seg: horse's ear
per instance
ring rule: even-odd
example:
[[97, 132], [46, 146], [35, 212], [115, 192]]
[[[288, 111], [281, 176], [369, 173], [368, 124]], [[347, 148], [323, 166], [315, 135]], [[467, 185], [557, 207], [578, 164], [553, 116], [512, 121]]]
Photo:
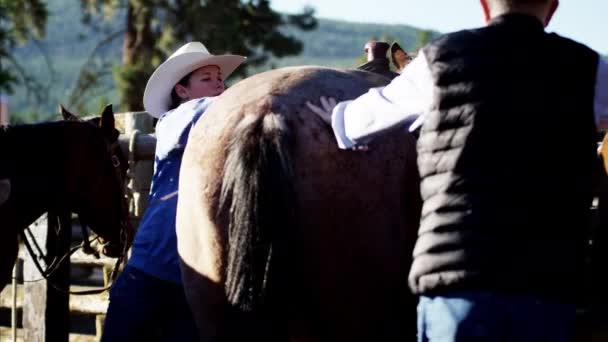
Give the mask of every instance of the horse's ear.
[[61, 104], [59, 106], [59, 110], [62, 116], [64, 121], [81, 121], [78, 117], [70, 112]]
[[112, 107], [112, 104], [108, 104], [104, 109], [101, 115], [100, 127], [105, 130], [111, 130], [115, 128], [115, 122], [114, 115]]
[[119, 133], [115, 128], [115, 120], [113, 111], [112, 104], [108, 104], [104, 109], [101, 115], [100, 127], [104, 133], [111, 141], [115, 141], [118, 137]]

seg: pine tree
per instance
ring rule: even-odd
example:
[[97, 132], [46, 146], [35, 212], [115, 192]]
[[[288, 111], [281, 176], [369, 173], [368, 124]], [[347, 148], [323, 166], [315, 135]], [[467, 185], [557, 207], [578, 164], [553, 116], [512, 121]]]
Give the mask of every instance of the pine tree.
[[124, 40], [122, 54], [122, 65], [114, 70], [123, 110], [141, 110], [143, 93], [147, 80], [155, 68], [177, 47], [188, 41], [201, 41], [213, 54], [230, 53], [248, 56], [247, 64], [238, 70], [242, 76], [247, 73], [247, 68], [262, 64], [271, 56], [281, 57], [298, 54], [302, 49], [302, 43], [293, 37], [286, 35], [282, 29], [288, 26], [293, 26], [303, 30], [312, 30], [318, 25], [311, 8], [305, 8], [301, 14], [283, 15], [272, 10], [269, 0], [81, 0], [85, 20], [93, 24], [95, 16], [124, 14]]
[[27, 74], [25, 69], [13, 56], [12, 52], [17, 44], [24, 43], [30, 40], [36, 40], [41, 39], [44, 35], [46, 22], [48, 14], [45, 3], [41, 0], [0, 0], [0, 92], [5, 92], [12, 93], [14, 85], [24, 84], [26, 86], [34, 81]]

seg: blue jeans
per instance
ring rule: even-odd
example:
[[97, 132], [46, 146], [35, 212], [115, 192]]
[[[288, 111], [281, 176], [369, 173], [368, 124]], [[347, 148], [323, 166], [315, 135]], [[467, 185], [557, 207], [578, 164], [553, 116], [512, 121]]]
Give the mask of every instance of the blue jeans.
[[171, 283], [149, 275], [131, 266], [127, 265], [112, 288], [101, 341], [106, 342], [139, 341], [198, 341], [197, 330], [181, 284]]
[[472, 292], [456, 292], [434, 297], [421, 296], [418, 306], [418, 342], [485, 341], [502, 341], [517, 342], [521, 341], [538, 342], [546, 341], [551, 342], [570, 341], [573, 334], [576, 311], [575, 306], [541, 301], [533, 297], [470, 291]]

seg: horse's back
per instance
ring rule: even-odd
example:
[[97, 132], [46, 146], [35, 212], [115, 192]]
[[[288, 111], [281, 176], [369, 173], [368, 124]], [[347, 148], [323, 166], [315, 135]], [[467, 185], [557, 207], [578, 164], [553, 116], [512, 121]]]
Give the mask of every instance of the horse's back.
[[339, 101], [355, 98], [374, 86], [381, 86], [386, 80], [369, 73], [309, 67], [279, 69], [257, 75], [238, 83], [227, 91], [214, 103], [192, 131], [182, 166], [178, 220], [180, 252], [186, 267], [199, 274], [220, 294], [225, 275], [228, 232], [226, 216], [220, 215], [218, 206], [228, 146], [238, 125], [246, 121], [270, 115], [283, 117], [293, 136], [290, 154], [293, 165], [293, 208], [296, 218], [293, 224], [282, 227], [289, 232], [289, 265], [286, 269], [289, 287], [284, 294], [293, 334], [301, 336], [318, 336], [359, 340], [363, 338], [408, 336], [415, 329], [413, 299], [408, 290], [406, 281], [418, 222], [420, 205], [415, 157], [414, 139], [402, 129], [380, 136], [367, 152], [338, 150], [331, 129], [306, 107], [306, 101], [316, 101], [321, 96], [331, 96]]

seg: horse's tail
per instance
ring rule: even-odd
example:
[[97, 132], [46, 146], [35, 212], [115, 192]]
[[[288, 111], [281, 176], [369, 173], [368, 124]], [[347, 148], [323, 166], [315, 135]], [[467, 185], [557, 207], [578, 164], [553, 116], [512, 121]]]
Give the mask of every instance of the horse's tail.
[[247, 115], [237, 126], [228, 149], [224, 169], [222, 191], [220, 201], [220, 213], [228, 210], [229, 226], [225, 288], [228, 301], [232, 308], [242, 313], [258, 314], [262, 310], [267, 314], [270, 307], [276, 307], [279, 288], [277, 281], [282, 281], [274, 275], [285, 261], [284, 247], [287, 241], [286, 237], [294, 223], [294, 207], [293, 172], [291, 154], [294, 138], [284, 116], [270, 113], [262, 116]]

